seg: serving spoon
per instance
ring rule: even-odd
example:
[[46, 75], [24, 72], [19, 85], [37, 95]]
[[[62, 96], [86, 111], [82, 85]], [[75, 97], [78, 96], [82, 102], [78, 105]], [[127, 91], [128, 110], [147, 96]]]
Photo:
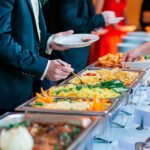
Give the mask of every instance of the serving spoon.
[[[81, 84], [85, 84], [83, 80], [79, 77], [79, 75], [73, 72], [71, 72], [71, 74], [80, 80]], [[58, 58], [57, 62], [58, 62], [63, 66], [65, 66]]]

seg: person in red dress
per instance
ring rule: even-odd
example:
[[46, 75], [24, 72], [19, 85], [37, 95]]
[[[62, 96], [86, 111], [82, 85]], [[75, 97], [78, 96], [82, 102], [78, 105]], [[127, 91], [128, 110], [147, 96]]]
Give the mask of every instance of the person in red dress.
[[126, 17], [125, 13], [126, 5], [127, 1], [125, 0], [96, 0], [95, 9], [96, 13], [99, 13], [103, 11], [114, 11], [117, 17], [124, 17], [125, 19], [119, 23], [115, 25], [108, 26], [104, 29], [100, 31], [102, 31], [102, 34], [100, 34], [100, 40], [94, 44], [92, 45], [90, 53], [89, 62], [90, 64], [98, 59], [98, 57], [103, 56], [109, 53], [113, 53], [113, 54], [117, 53], [117, 44], [121, 42], [121, 36], [126, 34], [124, 32], [120, 30], [120, 26], [125, 25], [126, 23]]
[[[117, 17], [121, 17], [124, 16], [125, 18], [125, 12], [127, 0], [97, 0], [96, 3], [95, 10], [96, 8], [96, 13], [99, 13], [106, 10], [113, 11], [115, 12]], [[123, 20], [123, 21], [118, 24], [123, 24], [124, 26], [125, 20]]]

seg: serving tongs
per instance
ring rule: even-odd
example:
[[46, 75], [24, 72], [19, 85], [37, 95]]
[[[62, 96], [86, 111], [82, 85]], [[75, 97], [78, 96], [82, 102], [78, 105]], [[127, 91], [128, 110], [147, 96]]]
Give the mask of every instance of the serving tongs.
[[149, 142], [150, 140], [150, 136], [148, 139], [147, 138], [145, 142], [139, 142], [135, 143], [135, 150], [150, 150]]
[[112, 141], [105, 139], [101, 138], [99, 135], [95, 135], [94, 137], [94, 141], [100, 143], [107, 144], [111, 144], [112, 142]]
[[78, 76], [80, 75], [75, 74], [77, 73], [71, 72], [73, 76], [74, 76], [80, 80], [81, 84], [85, 84], [83, 80]]
[[[80, 80], [81, 84], [85, 84], [83, 80], [79, 77], [79, 75], [73, 72], [71, 72], [71, 74]], [[60, 60], [59, 62], [59, 58], [57, 61], [63, 66], [65, 66]]]

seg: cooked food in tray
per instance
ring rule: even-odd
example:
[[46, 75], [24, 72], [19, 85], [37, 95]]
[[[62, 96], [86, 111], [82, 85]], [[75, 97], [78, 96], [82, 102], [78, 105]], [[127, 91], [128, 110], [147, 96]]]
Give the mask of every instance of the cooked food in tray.
[[[112, 54], [110, 53], [104, 56], [99, 58], [97, 64], [95, 65], [103, 67], [113, 68], [117, 67], [122, 68], [122, 62], [121, 62], [123, 54], [122, 53]], [[142, 57], [140, 61], [144, 61], [144, 57]]]
[[34, 149], [32, 150], [43, 150], [47, 148], [47, 149], [62, 150], [66, 149], [68, 145], [72, 143], [72, 141], [80, 134], [83, 129], [81, 126], [73, 125], [65, 123], [53, 123], [49, 124], [43, 123], [31, 123], [28, 129], [32, 136], [35, 142]]
[[70, 97], [87, 98], [112, 98], [120, 96], [120, 94], [110, 89], [104, 88], [106, 89], [98, 88], [100, 87], [94, 88], [90, 88], [87, 86], [79, 86], [71, 85], [71, 84], [64, 87], [64, 86], [55, 87], [50, 89], [49, 91], [49, 95], [57, 96], [66, 97]]
[[85, 85], [76, 85], [72, 84], [64, 85], [57, 87], [52, 87], [48, 92], [49, 96], [54, 96], [67, 97], [90, 98], [112, 98], [120, 96], [120, 92], [126, 91], [127, 90], [126, 88], [121, 81], [117, 81], [113, 80], [115, 81], [101, 82], [96, 85], [89, 85], [91, 84]]
[[122, 56], [123, 54], [122, 53], [112, 54], [110, 53], [104, 56], [99, 58], [98, 61], [97, 65], [103, 67], [108, 67], [113, 68], [117, 67], [121, 68], [122, 67], [121, 62]]
[[[121, 81], [126, 85], [124, 86], [129, 86], [136, 80], [139, 75], [139, 73], [138, 72], [128, 71], [122, 71], [121, 69], [117, 68], [110, 70], [106, 69], [92, 70], [88, 70], [84, 72], [79, 75], [82, 80], [85, 84], [97, 84], [102, 81], [121, 80], [119, 81]], [[77, 78], [73, 78], [73, 79], [69, 81], [69, 83], [76, 84], [81, 84], [81, 81]]]
[[7, 128], [3, 129], [1, 129], [0, 136], [0, 143], [1, 141], [0, 149], [3, 150], [13, 150], [11, 149], [18, 150], [65, 150], [78, 136], [83, 130], [84, 129], [81, 125], [62, 122], [55, 122], [57, 123], [51, 122], [52, 123], [33, 122], [32, 122], [27, 121], [18, 123], [12, 124], [10, 124]]
[[113, 104], [112, 103], [110, 100], [106, 99], [95, 99], [97, 98], [92, 99], [88, 99], [74, 98], [76, 99], [68, 98], [57, 98], [51, 97], [47, 95], [48, 98], [51, 99], [50, 101], [45, 98], [45, 96], [40, 95], [35, 101], [30, 104], [32, 107], [37, 108], [49, 109], [66, 110], [70, 110], [87, 111], [104, 111]]

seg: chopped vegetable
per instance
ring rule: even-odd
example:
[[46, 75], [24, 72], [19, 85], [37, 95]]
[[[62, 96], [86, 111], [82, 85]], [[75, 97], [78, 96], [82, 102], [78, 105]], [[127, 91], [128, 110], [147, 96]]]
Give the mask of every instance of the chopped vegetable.
[[76, 127], [75, 127], [72, 132], [72, 134], [74, 137], [78, 136], [81, 131], [81, 129]]
[[66, 132], [60, 135], [60, 140], [61, 140], [65, 143], [65, 147], [66, 146], [70, 144], [72, 140], [70, 135]]
[[76, 86], [76, 90], [79, 91], [82, 89], [82, 86]]
[[35, 105], [42, 106], [43, 106], [43, 103], [41, 102], [35, 102]]
[[10, 124], [8, 125], [8, 129], [14, 128], [18, 128], [19, 126], [28, 127], [30, 125], [30, 121], [25, 121], [20, 123]]
[[55, 144], [54, 146], [54, 150], [59, 150], [59, 145]]

